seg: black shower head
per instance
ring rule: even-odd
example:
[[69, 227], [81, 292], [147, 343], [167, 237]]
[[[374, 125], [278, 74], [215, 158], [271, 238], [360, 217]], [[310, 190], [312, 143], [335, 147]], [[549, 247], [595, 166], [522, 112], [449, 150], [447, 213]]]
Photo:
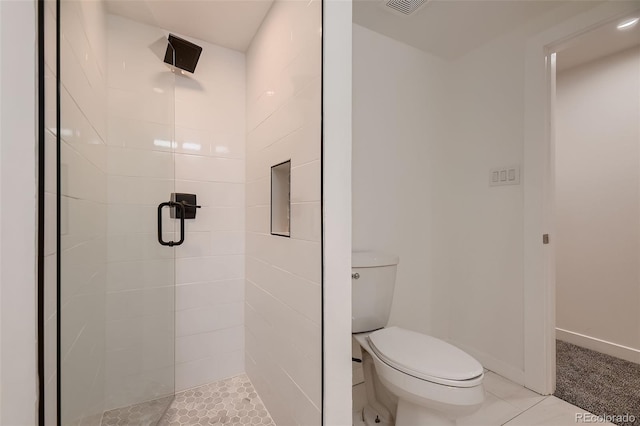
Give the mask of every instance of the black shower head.
[[168, 39], [168, 43], [165, 55], [164, 62], [192, 73], [194, 72], [203, 48], [172, 34], [169, 34]]

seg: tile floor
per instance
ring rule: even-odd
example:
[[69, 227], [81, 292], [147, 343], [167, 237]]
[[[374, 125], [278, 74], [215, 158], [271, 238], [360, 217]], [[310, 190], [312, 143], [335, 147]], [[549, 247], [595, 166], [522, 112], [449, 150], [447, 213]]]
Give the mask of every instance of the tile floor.
[[169, 408], [164, 412], [167, 400], [163, 399], [109, 411], [104, 414], [102, 421], [103, 426], [144, 426], [157, 424], [161, 426], [203, 425], [212, 426], [276, 426], [261, 401], [248, 377], [241, 375], [177, 393]]
[[[577, 419], [576, 415], [586, 413], [585, 411], [553, 396], [542, 396], [510, 381], [490, 371], [486, 371], [484, 383], [486, 395], [485, 404], [473, 415], [459, 419], [456, 425], [463, 426], [573, 426], [584, 422]], [[366, 397], [363, 383], [353, 386], [354, 411], [360, 411], [366, 402]], [[597, 425], [613, 425], [610, 423], [604, 423], [598, 422]]]
[[116, 409], [105, 412], [102, 417], [101, 425], [104, 426], [155, 425], [162, 417], [171, 401], [172, 397], [170, 396], [134, 405]]

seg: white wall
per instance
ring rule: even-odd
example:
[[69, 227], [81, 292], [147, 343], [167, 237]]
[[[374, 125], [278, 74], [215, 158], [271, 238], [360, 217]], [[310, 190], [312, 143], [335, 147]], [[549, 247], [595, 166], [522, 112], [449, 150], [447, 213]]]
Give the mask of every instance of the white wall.
[[0, 423], [8, 425], [35, 425], [37, 421], [36, 335], [36, 172], [36, 13], [35, 2], [3, 1], [0, 5], [0, 108], [0, 196], [1, 211], [0, 238], [0, 291], [2, 295], [0, 310], [0, 334], [2, 338], [0, 357], [0, 370], [2, 374], [0, 381]]
[[[528, 43], [541, 32], [593, 6], [580, 2], [556, 9], [553, 13], [538, 17], [460, 57], [445, 63], [365, 30], [355, 30], [354, 57], [356, 61], [367, 59], [369, 68], [354, 63], [354, 248], [367, 241], [385, 251], [400, 251], [400, 262], [391, 323], [432, 334], [448, 340], [468, 351], [487, 367], [522, 384], [525, 379], [524, 189], [522, 185], [489, 187], [489, 175], [491, 168], [523, 165], [526, 114], [525, 91], [527, 86], [525, 65]], [[392, 208], [386, 208], [372, 193], [379, 186]], [[361, 35], [368, 34], [370, 40], [381, 40], [374, 45]], [[522, 181], [527, 179], [526, 170], [522, 170]], [[403, 112], [411, 121], [400, 114], [394, 116], [395, 111]], [[422, 73], [413, 73], [412, 68], [420, 69]], [[381, 67], [385, 72], [377, 73], [376, 67]], [[539, 62], [544, 64], [541, 50]]]
[[[557, 74], [556, 123], [556, 209], [557, 242], [556, 249], [557, 327], [580, 336], [560, 334], [560, 338], [640, 362], [640, 316], [637, 307], [640, 296], [640, 221], [640, 128], [638, 122], [640, 115], [640, 48], [635, 47], [562, 72]], [[625, 355], [616, 345], [629, 347]], [[596, 338], [611, 343], [599, 345]]]
[[445, 209], [438, 224], [441, 234], [437, 241], [441, 248], [436, 257], [442, 272], [436, 284], [448, 298], [438, 311], [439, 315], [448, 319], [446, 335], [451, 340], [476, 355], [484, 365], [512, 378], [522, 380], [519, 373], [524, 369], [523, 274], [522, 185], [489, 187], [489, 169], [521, 164], [524, 121], [524, 75], [523, 71], [524, 41], [518, 34], [510, 34], [471, 53], [452, 64], [452, 104], [449, 117], [451, 131], [444, 158], [452, 177], [446, 188], [450, 197], [442, 199]]
[[[399, 254], [400, 260], [390, 323], [444, 338], [482, 355], [482, 362], [492, 358], [500, 359], [493, 367], [521, 370], [523, 319], [516, 314], [522, 310], [522, 287], [511, 284], [521, 279], [522, 236], [517, 227], [522, 216], [521, 186], [489, 188], [488, 179], [490, 168], [520, 163], [517, 146], [509, 146], [509, 141], [516, 141], [523, 122], [516, 117], [522, 101], [521, 42], [498, 41], [455, 62], [448, 62], [354, 24], [353, 249], [375, 249]], [[495, 244], [495, 250], [486, 250], [487, 244]], [[515, 115], [514, 119], [499, 118], [510, 114]]]
[[[275, 1], [247, 52], [247, 198], [247, 239], [245, 311], [246, 335], [246, 370], [277, 425], [319, 424], [321, 412], [321, 218], [320, 201], [321, 109], [321, 2]], [[270, 167], [291, 158], [291, 238], [270, 235]]]
[[351, 348], [351, 251], [352, 229], [351, 209], [352, 111], [352, 2], [348, 0], [328, 0], [323, 3], [323, 197], [323, 245], [324, 350], [324, 402], [323, 412], [325, 425], [348, 425], [352, 424], [351, 397], [351, 362], [349, 355]]
[[[245, 98], [244, 54], [197, 40], [189, 39], [204, 48], [194, 75], [173, 74], [158, 55], [164, 55], [167, 33], [159, 28], [141, 24], [118, 16], [109, 16], [109, 267], [107, 329], [109, 409], [159, 397], [172, 391], [174, 384], [174, 344], [175, 348], [175, 386], [178, 391], [235, 375], [244, 371], [244, 186]], [[175, 249], [159, 246], [156, 236], [156, 209], [159, 202], [168, 201], [172, 192], [196, 193], [199, 209], [195, 220], [187, 220], [185, 243]], [[153, 341], [138, 340], [145, 335], [154, 335]], [[173, 221], [165, 217], [164, 228], [170, 228]], [[174, 336], [174, 272], [175, 281], [175, 341]]]
[[352, 176], [353, 198], [353, 250], [374, 250], [396, 254], [400, 257], [390, 323], [426, 333], [432, 333], [430, 305], [434, 270], [432, 242], [435, 210], [434, 197], [438, 187], [446, 184], [445, 175], [438, 175], [438, 152], [447, 141], [444, 124], [448, 99], [445, 61], [358, 25], [353, 24], [353, 147]]

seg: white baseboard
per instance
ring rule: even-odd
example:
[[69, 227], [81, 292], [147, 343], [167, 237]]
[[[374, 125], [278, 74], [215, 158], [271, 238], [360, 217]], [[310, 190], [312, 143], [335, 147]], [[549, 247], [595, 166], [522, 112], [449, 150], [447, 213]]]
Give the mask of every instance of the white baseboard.
[[480, 362], [484, 368], [494, 372], [495, 373], [510, 380], [515, 383], [525, 387], [525, 376], [524, 371], [508, 364], [503, 361], [492, 356], [452, 340], [448, 339], [447, 341], [466, 352]]
[[619, 358], [632, 362], [640, 364], [640, 350], [582, 334], [559, 328], [556, 328], [556, 338], [563, 341], [582, 347]]

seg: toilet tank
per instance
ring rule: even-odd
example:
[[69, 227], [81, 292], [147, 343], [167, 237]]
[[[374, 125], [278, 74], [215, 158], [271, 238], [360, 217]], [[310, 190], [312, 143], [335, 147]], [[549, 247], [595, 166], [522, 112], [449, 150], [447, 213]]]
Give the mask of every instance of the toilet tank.
[[385, 327], [388, 322], [395, 284], [397, 265], [399, 260], [398, 256], [376, 252], [352, 252], [352, 333], [367, 332]]

